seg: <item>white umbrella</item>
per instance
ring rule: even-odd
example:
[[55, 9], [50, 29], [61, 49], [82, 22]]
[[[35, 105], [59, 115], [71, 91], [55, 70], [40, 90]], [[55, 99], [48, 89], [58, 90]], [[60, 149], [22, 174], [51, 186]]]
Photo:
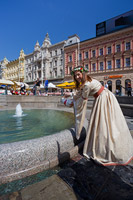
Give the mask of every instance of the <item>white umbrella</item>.
[[21, 86], [21, 83], [16, 81], [13, 82], [18, 86]]
[[56, 88], [56, 86], [52, 83], [48, 83], [48, 88]]
[[3, 79], [0, 79], [0, 84], [3, 85], [14, 85], [14, 83], [12, 81]]
[[40, 88], [44, 88], [45, 87], [41, 84], [40, 83]]
[[23, 84], [25, 85], [28, 90], [29, 86], [27, 83], [26, 83]]

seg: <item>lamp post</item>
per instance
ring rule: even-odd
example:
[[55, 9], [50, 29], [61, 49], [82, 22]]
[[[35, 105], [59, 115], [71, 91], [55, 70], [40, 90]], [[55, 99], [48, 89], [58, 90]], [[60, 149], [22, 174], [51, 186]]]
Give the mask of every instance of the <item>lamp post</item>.
[[43, 51], [41, 51], [42, 62], [41, 65], [41, 74], [42, 84], [43, 86], [43, 71], [44, 67], [43, 58]]
[[20, 83], [21, 75], [21, 61], [19, 61], [19, 66], [18, 67], [19, 71], [18, 69], [19, 74], [18, 75], [19, 81]]

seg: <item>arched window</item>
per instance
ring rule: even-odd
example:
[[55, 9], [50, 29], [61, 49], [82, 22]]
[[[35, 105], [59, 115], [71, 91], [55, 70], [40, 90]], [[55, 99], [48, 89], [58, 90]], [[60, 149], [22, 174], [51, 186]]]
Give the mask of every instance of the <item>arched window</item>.
[[102, 81], [99, 82], [104, 86], [104, 82]]
[[122, 93], [121, 88], [122, 90], [121, 85], [121, 80], [116, 80], [116, 95], [117, 93], [120, 97], [121, 95], [121, 91]]
[[108, 87], [108, 88], [111, 92], [112, 90], [112, 81], [110, 80], [107, 81]]
[[127, 94], [127, 90], [128, 84], [129, 82], [131, 85], [131, 80], [130, 79], [126, 79], [125, 82], [125, 94]]

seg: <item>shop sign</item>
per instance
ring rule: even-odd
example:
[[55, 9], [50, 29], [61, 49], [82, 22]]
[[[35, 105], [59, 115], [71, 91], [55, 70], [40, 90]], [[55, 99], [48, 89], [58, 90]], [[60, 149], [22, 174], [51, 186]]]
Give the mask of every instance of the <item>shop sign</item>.
[[122, 75], [111, 75], [113, 76], [108, 76], [108, 78], [112, 79], [121, 78], [124, 76]]

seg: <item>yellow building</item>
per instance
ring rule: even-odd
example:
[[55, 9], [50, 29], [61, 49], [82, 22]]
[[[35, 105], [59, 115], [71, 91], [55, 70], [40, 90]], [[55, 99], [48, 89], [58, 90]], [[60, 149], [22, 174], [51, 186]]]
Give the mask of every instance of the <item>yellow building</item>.
[[5, 75], [5, 79], [14, 81], [23, 82], [24, 82], [24, 69], [25, 55], [23, 49], [20, 51], [20, 55], [19, 58], [9, 62], [6, 64]]

